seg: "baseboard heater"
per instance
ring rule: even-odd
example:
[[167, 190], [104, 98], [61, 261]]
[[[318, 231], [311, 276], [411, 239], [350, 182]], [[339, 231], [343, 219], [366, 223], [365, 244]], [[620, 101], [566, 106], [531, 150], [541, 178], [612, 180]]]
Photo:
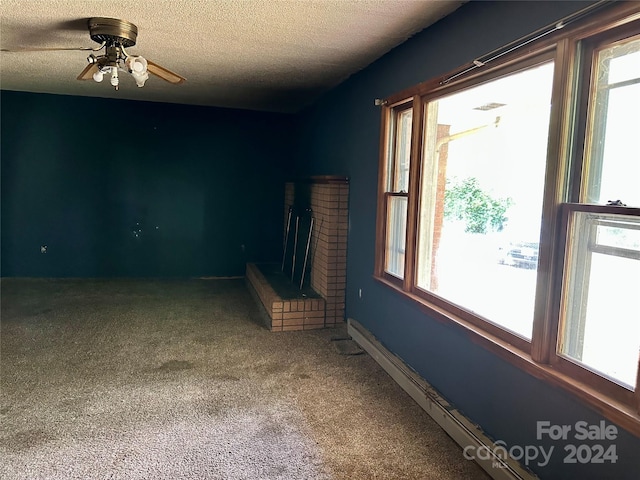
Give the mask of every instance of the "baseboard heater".
[[[478, 426], [474, 424], [454, 408], [443, 398], [422, 378], [398, 357], [388, 350], [367, 330], [355, 320], [348, 319], [348, 334], [437, 422], [446, 432], [453, 439], [464, 449], [475, 452], [482, 451], [484, 459], [475, 458], [476, 462], [493, 478], [497, 480], [533, 480], [539, 478], [514, 459], [496, 455], [496, 447], [493, 441], [486, 436]], [[461, 451], [461, 460], [466, 461], [463, 456]]]

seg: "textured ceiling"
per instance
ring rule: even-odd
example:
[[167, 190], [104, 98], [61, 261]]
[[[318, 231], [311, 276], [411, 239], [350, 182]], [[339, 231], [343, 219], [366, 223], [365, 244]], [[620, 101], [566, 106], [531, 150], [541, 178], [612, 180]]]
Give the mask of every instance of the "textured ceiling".
[[286, 112], [296, 111], [411, 36], [459, 7], [465, 1], [421, 0], [54, 0], [1, 0], [0, 46], [3, 50], [46, 47], [97, 47], [89, 38], [87, 23], [88, 17], [114, 17], [132, 22], [139, 28], [137, 45], [129, 49], [127, 53], [143, 56], [188, 78], [185, 84], [172, 85], [152, 76], [143, 88], [137, 88], [132, 78], [122, 75], [119, 91], [115, 92], [108, 82], [77, 81], [76, 77], [86, 65], [87, 51], [33, 52], [0, 52], [0, 85], [1, 89], [214, 106]]

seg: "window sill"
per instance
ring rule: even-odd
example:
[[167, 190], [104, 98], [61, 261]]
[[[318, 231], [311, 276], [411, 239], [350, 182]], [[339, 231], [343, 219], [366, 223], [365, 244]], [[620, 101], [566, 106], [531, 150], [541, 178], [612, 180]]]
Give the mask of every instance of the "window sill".
[[529, 354], [506, 341], [494, 336], [475, 325], [458, 317], [414, 294], [404, 291], [397, 285], [383, 278], [374, 275], [374, 279], [415, 304], [429, 317], [446, 324], [453, 324], [463, 331], [471, 341], [485, 348], [518, 368], [539, 379], [549, 384], [569, 392], [602, 416], [640, 438], [640, 415], [627, 405], [621, 403], [607, 396], [584, 383], [556, 370], [553, 366], [534, 362]]

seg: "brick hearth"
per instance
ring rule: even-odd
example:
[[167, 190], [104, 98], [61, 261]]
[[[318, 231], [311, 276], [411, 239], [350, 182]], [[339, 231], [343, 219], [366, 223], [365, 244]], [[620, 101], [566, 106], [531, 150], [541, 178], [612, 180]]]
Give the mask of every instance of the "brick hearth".
[[290, 182], [285, 185], [284, 221], [283, 236], [285, 230], [290, 206], [294, 205], [304, 208], [310, 207], [315, 221], [311, 242], [311, 248], [309, 264], [310, 274], [310, 287], [322, 298], [281, 298], [255, 264], [247, 264], [246, 280], [259, 299], [267, 314], [269, 328], [273, 331], [302, 330], [332, 327], [345, 320], [346, 257], [348, 226], [348, 198], [349, 190], [348, 179], [344, 177], [324, 176], [297, 182]]

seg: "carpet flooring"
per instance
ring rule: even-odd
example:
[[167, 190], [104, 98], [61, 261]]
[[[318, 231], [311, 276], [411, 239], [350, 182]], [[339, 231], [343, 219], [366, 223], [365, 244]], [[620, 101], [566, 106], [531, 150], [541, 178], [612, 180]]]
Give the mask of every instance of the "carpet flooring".
[[262, 325], [259, 311], [242, 280], [86, 280], [2, 279], [1, 288], [0, 373], [0, 479], [68, 479], [327, 479], [487, 479], [486, 474], [475, 464], [463, 458], [461, 450], [367, 354], [341, 354], [331, 340], [341, 329], [272, 333]]

